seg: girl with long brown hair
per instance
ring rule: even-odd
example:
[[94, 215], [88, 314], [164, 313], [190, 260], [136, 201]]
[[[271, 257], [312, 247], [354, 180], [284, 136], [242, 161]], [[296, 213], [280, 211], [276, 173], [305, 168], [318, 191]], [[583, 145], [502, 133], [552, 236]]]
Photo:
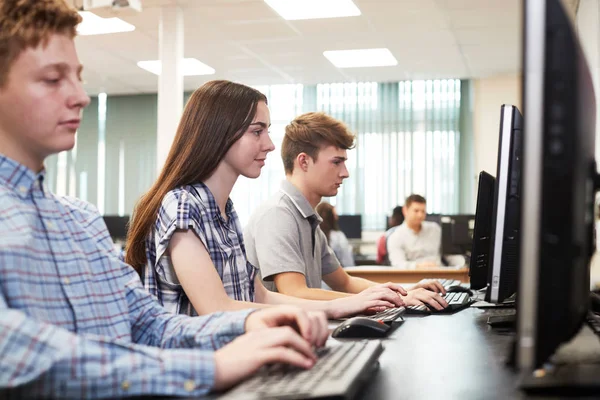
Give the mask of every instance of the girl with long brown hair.
[[206, 83], [194, 92], [187, 103], [172, 146], [159, 177], [147, 194], [140, 199], [133, 214], [126, 247], [126, 261], [138, 271], [146, 288], [165, 308], [174, 313], [193, 315], [277, 304], [294, 304], [310, 310], [323, 310], [331, 319], [372, 309], [378, 310], [403, 304], [399, 296], [389, 290], [381, 289], [330, 301], [316, 301], [300, 299], [268, 291], [257, 276], [257, 269], [247, 261], [240, 223], [229, 196], [239, 175], [257, 179], [268, 154], [275, 148], [269, 136], [270, 117], [266, 97], [255, 89], [236, 83], [221, 80]]

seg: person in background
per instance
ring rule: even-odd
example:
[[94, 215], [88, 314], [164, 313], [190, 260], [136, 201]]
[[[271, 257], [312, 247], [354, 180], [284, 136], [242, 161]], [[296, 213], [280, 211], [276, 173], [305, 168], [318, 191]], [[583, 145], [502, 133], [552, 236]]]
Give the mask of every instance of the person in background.
[[404, 222], [393, 231], [387, 238], [387, 249], [390, 262], [392, 266], [406, 269], [436, 267], [441, 265], [441, 228], [436, 222], [425, 221], [426, 213], [426, 198], [416, 194], [411, 194], [406, 200], [403, 208]]
[[349, 243], [347, 238], [343, 232], [339, 229], [338, 220], [338, 215], [334, 206], [326, 202], [322, 202], [317, 205], [316, 210], [322, 220], [320, 227], [327, 239], [329, 245], [340, 262], [342, 267], [350, 267], [355, 265], [353, 254], [352, 247]]
[[312, 348], [324, 345], [328, 334], [324, 313], [308, 313], [295, 307], [283, 307], [257, 311], [252, 309], [193, 318], [171, 314], [158, 304], [142, 287], [137, 273], [129, 266], [119, 261], [105, 224], [97, 210], [87, 202], [53, 194], [47, 186], [44, 164], [48, 156], [73, 148], [83, 109], [91, 102], [82, 85], [82, 68], [77, 55], [74, 39], [81, 16], [63, 0], [3, 0], [0, 4], [0, 394], [4, 398], [34, 398], [79, 399], [160, 396], [199, 396], [226, 389], [252, 374], [264, 365], [279, 362], [309, 369], [317, 359]]
[[396, 206], [393, 210], [392, 215], [388, 219], [388, 225], [387, 229], [382, 236], [378, 239], [377, 244], [377, 253], [376, 260], [377, 264], [384, 265], [390, 265], [387, 248], [387, 241], [392, 232], [394, 232], [397, 226], [401, 225], [404, 221], [404, 216], [402, 210], [403, 206]]
[[[349, 176], [346, 166], [347, 150], [354, 146], [354, 136], [343, 123], [321, 112], [310, 112], [298, 116], [286, 126], [281, 152], [286, 176], [278, 192], [255, 210], [245, 228], [244, 237], [249, 261], [260, 269], [261, 277], [268, 290], [306, 299], [321, 300], [338, 299], [379, 289], [382, 285], [369, 280], [351, 276], [345, 271], [327, 243], [325, 235], [319, 226], [320, 218], [314, 210], [323, 197], [336, 196], [343, 180]], [[408, 305], [420, 305], [424, 302], [440, 310], [448, 304], [437, 292], [446, 293], [438, 281], [414, 285], [408, 292], [402, 293], [400, 284], [386, 284], [397, 291]], [[322, 290], [322, 280], [326, 283], [332, 290]]]
[[172, 146], [159, 177], [147, 194], [140, 199], [133, 214], [127, 240], [126, 261], [141, 273], [145, 287], [168, 310], [176, 314], [202, 315], [218, 311], [268, 307], [279, 304], [291, 304], [310, 310], [324, 311], [333, 319], [373, 309], [381, 310], [403, 304], [401, 298], [389, 287], [381, 286], [353, 297], [326, 301], [307, 300], [268, 291], [257, 277], [255, 266], [247, 261], [244, 237], [234, 205], [229, 196], [239, 176], [257, 178], [274, 146], [269, 136], [270, 116], [266, 97], [256, 89], [234, 82], [221, 80], [207, 82], [194, 92], [187, 103]]

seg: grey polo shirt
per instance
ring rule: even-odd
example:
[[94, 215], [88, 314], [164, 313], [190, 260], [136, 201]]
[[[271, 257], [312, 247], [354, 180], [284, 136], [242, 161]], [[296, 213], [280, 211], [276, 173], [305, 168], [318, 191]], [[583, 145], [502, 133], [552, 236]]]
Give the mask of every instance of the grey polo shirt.
[[248, 261], [259, 269], [264, 284], [269, 290], [277, 291], [273, 280], [275, 275], [286, 272], [296, 272], [304, 274], [308, 288], [321, 288], [322, 276], [335, 271], [341, 265], [328, 245], [326, 237], [319, 226], [321, 219], [300, 191], [292, 184], [286, 180], [282, 184], [279, 190], [253, 213], [244, 231], [244, 239]]

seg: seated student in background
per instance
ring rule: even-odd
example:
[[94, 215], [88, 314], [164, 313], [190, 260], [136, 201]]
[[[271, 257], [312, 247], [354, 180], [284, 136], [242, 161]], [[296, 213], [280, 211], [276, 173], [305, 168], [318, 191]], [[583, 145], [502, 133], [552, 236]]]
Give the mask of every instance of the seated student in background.
[[400, 225], [404, 222], [404, 218], [402, 210], [402, 206], [396, 206], [393, 210], [392, 215], [388, 219], [388, 227], [382, 236], [378, 239], [377, 246], [377, 256], [376, 260], [377, 264], [384, 265], [390, 265], [389, 259], [387, 251], [387, 240], [391, 234]]
[[[279, 191], [257, 209], [252, 215], [244, 231], [248, 260], [259, 268], [263, 280], [268, 289], [300, 298], [324, 300], [347, 297], [350, 293], [359, 293], [381, 286], [372, 281], [350, 276], [340, 267], [340, 263], [327, 243], [325, 235], [319, 226], [321, 220], [314, 209], [324, 196], [335, 196], [343, 180], [349, 176], [345, 163], [347, 156], [346, 151], [353, 147], [354, 137], [343, 123], [323, 113], [312, 113], [297, 116], [286, 128], [281, 151], [286, 176]], [[415, 305], [424, 301], [439, 309], [448, 304], [436, 291], [445, 292], [439, 282], [429, 282], [415, 287], [406, 294], [402, 293], [405, 303]], [[322, 279], [333, 291], [320, 289]], [[424, 286], [435, 291], [426, 290]]]
[[338, 220], [338, 216], [335, 207], [328, 203], [322, 202], [317, 205], [316, 210], [322, 221], [319, 226], [325, 235], [329, 245], [340, 262], [342, 267], [349, 267], [355, 265], [353, 254], [352, 247], [349, 243], [347, 238], [343, 232], [339, 229]]
[[133, 214], [127, 240], [126, 261], [140, 272], [146, 289], [168, 310], [176, 314], [201, 315], [217, 311], [244, 309], [250, 307], [264, 307], [276, 304], [292, 304], [308, 309], [325, 311], [331, 319], [359, 313], [374, 307], [380, 309], [401, 305], [402, 301], [391, 287], [382, 286], [355, 297], [326, 302], [302, 300], [266, 290], [259, 279], [255, 279], [257, 269], [247, 261], [241, 227], [233, 204], [229, 196], [239, 175], [257, 179], [268, 154], [275, 148], [269, 136], [270, 116], [266, 97], [255, 89], [236, 83], [221, 80], [208, 82], [196, 90], [188, 101], [170, 151], [159, 177], [147, 194], [140, 199]]
[[[73, 39], [82, 17], [62, 0], [4, 0], [0, 5], [0, 171], [0, 351], [0, 398], [119, 398], [127, 396], [197, 396], [232, 386], [266, 364], [283, 362], [306, 368], [314, 364], [315, 356], [310, 347], [324, 345], [328, 332], [323, 313], [308, 313], [293, 307], [257, 311], [249, 310], [192, 318], [169, 314], [144, 290], [135, 271], [117, 259], [113, 244], [101, 217], [93, 206], [80, 200], [54, 195], [45, 184], [44, 160], [50, 155], [73, 148], [82, 110], [90, 101], [82, 87], [80, 66]], [[290, 326], [299, 328], [300, 336]]]
[[389, 235], [387, 239], [387, 250], [391, 266], [410, 269], [413, 268], [423, 268], [441, 266], [441, 228], [436, 222], [425, 221], [426, 213], [426, 199], [420, 195], [412, 194], [406, 200], [403, 209], [403, 213], [405, 218], [404, 222]]

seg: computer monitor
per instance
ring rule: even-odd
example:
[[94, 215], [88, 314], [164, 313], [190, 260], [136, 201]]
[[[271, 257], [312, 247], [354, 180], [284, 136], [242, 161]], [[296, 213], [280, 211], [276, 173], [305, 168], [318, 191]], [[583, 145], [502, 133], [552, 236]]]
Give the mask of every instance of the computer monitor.
[[488, 283], [488, 272], [491, 249], [492, 224], [494, 203], [495, 184], [496, 178], [485, 171], [481, 171], [479, 175], [476, 208], [476, 212], [473, 233], [473, 240], [469, 272], [471, 289], [479, 290], [486, 287]]
[[430, 222], [434, 222], [438, 224], [442, 224], [441, 223], [442, 214], [428, 214], [430, 213], [426, 214], [425, 220]]
[[345, 234], [348, 239], [362, 239], [362, 219], [361, 215], [339, 215], [338, 224], [341, 231]]
[[114, 241], [125, 241], [127, 236], [128, 223], [129, 223], [130, 216], [126, 216], [105, 215], [103, 218], [108, 230], [110, 235]]
[[[517, 366], [526, 372], [522, 387], [528, 389], [545, 380], [540, 373], [530, 373], [535, 369], [542, 367], [559, 346], [577, 334], [584, 321], [588, 309], [589, 283], [589, 263], [592, 251], [593, 210], [594, 196], [598, 181], [594, 157], [595, 141], [595, 116], [596, 104], [591, 75], [577, 37], [560, 0], [526, 0], [524, 4], [523, 89], [524, 132], [523, 195], [523, 215], [521, 229], [521, 263], [517, 310], [518, 323], [515, 350]], [[600, 381], [597, 374], [589, 386], [600, 390]], [[560, 385], [569, 383], [567, 378]]]
[[442, 232], [442, 255], [459, 254], [469, 256], [472, 248], [473, 232], [475, 220], [475, 215], [441, 215], [440, 220]]
[[488, 271], [488, 289], [486, 293], [486, 301], [494, 303], [501, 303], [517, 291], [519, 264], [521, 205], [521, 194], [522, 144], [523, 118], [517, 107], [505, 104], [501, 106], [500, 121], [500, 131], [498, 151], [497, 174], [492, 221], [490, 261]]

